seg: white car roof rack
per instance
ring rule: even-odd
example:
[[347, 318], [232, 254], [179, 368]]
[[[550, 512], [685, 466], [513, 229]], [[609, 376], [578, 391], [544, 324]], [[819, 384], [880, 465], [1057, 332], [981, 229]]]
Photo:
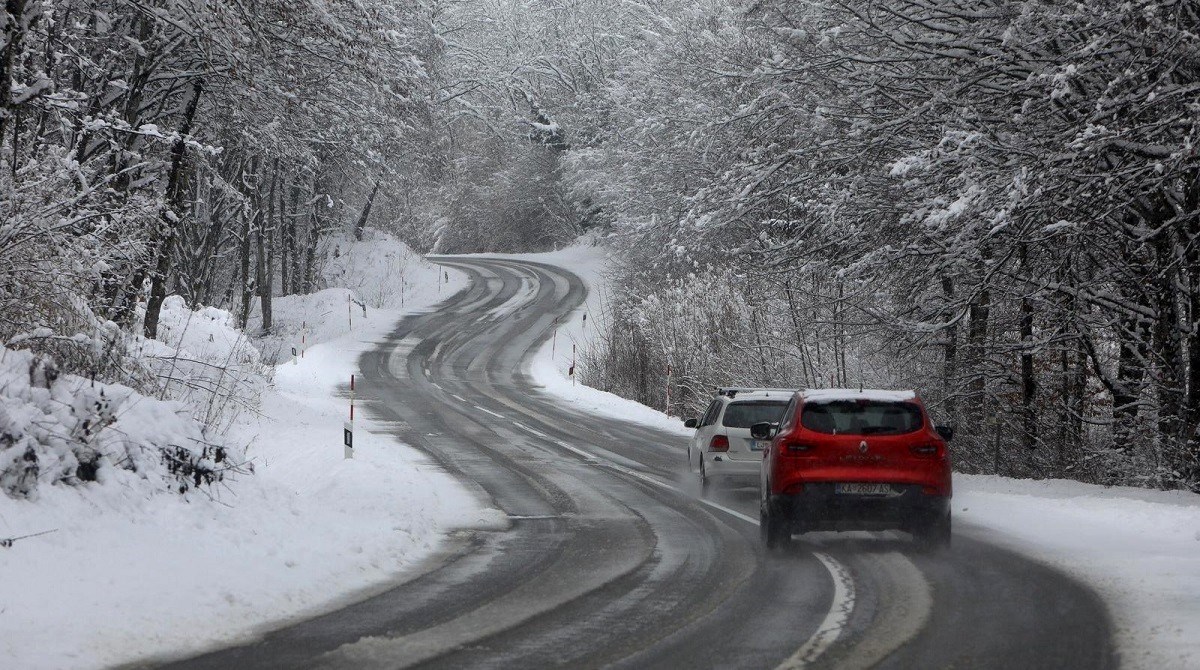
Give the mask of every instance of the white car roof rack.
[[771, 393], [777, 393], [790, 395], [795, 393], [799, 389], [771, 388], [735, 387], [718, 387], [716, 391], [716, 396], [726, 396], [733, 399], [737, 394], [756, 393], [761, 393], [769, 395]]

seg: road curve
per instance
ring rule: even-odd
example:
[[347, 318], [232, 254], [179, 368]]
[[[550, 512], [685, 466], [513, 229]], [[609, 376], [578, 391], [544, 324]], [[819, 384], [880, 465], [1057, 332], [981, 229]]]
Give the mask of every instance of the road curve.
[[817, 534], [783, 554], [764, 554], [758, 538], [756, 484], [720, 487], [703, 495], [688, 473], [679, 437], [634, 424], [582, 415], [545, 394], [526, 373], [529, 357], [548, 336], [555, 320], [577, 309], [587, 293], [582, 281], [563, 269], [526, 261], [445, 257], [438, 261], [468, 274], [470, 286], [431, 312], [406, 318], [382, 346], [359, 361], [369, 412], [400, 439], [426, 452], [510, 517], [507, 529], [457, 532], [443, 552], [403, 584], [348, 607], [264, 635], [259, 641], [175, 663], [176, 668], [627, 667], [816, 668], [1107, 668], [1116, 666], [1106, 611], [1094, 595], [1062, 574], [979, 540], [982, 529], [958, 528], [953, 549], [936, 555], [915, 552], [904, 534]]

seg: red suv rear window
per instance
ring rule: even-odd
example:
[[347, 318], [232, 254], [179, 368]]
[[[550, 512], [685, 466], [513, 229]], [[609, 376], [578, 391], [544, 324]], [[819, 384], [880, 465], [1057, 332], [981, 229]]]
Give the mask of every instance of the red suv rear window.
[[840, 400], [819, 403], [807, 402], [802, 409], [801, 423], [805, 428], [817, 432], [831, 434], [874, 435], [897, 435], [913, 432], [923, 427], [923, 417], [919, 407], [913, 403], [870, 400]]

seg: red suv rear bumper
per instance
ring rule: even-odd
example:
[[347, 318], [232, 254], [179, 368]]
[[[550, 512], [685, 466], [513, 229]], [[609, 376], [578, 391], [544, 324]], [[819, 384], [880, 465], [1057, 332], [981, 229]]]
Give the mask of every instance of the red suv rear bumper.
[[873, 496], [838, 494], [833, 483], [806, 483], [802, 492], [772, 495], [768, 503], [772, 506], [770, 513], [789, 520], [797, 533], [815, 530], [875, 530], [898, 529], [908, 531], [925, 526], [945, 517], [950, 513], [950, 497], [946, 495], [932, 495], [923, 493], [921, 484], [892, 484], [896, 494], [888, 496]]

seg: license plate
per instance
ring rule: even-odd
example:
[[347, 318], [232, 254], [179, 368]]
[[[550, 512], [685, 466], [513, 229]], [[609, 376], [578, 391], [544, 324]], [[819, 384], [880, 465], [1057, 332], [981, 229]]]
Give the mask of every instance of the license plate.
[[890, 484], [868, 483], [842, 483], [835, 486], [835, 492], [839, 494], [852, 495], [885, 496], [895, 493]]
[[761, 451], [765, 449], [770, 445], [770, 441], [764, 440], [752, 440], [750, 446], [752, 451]]

